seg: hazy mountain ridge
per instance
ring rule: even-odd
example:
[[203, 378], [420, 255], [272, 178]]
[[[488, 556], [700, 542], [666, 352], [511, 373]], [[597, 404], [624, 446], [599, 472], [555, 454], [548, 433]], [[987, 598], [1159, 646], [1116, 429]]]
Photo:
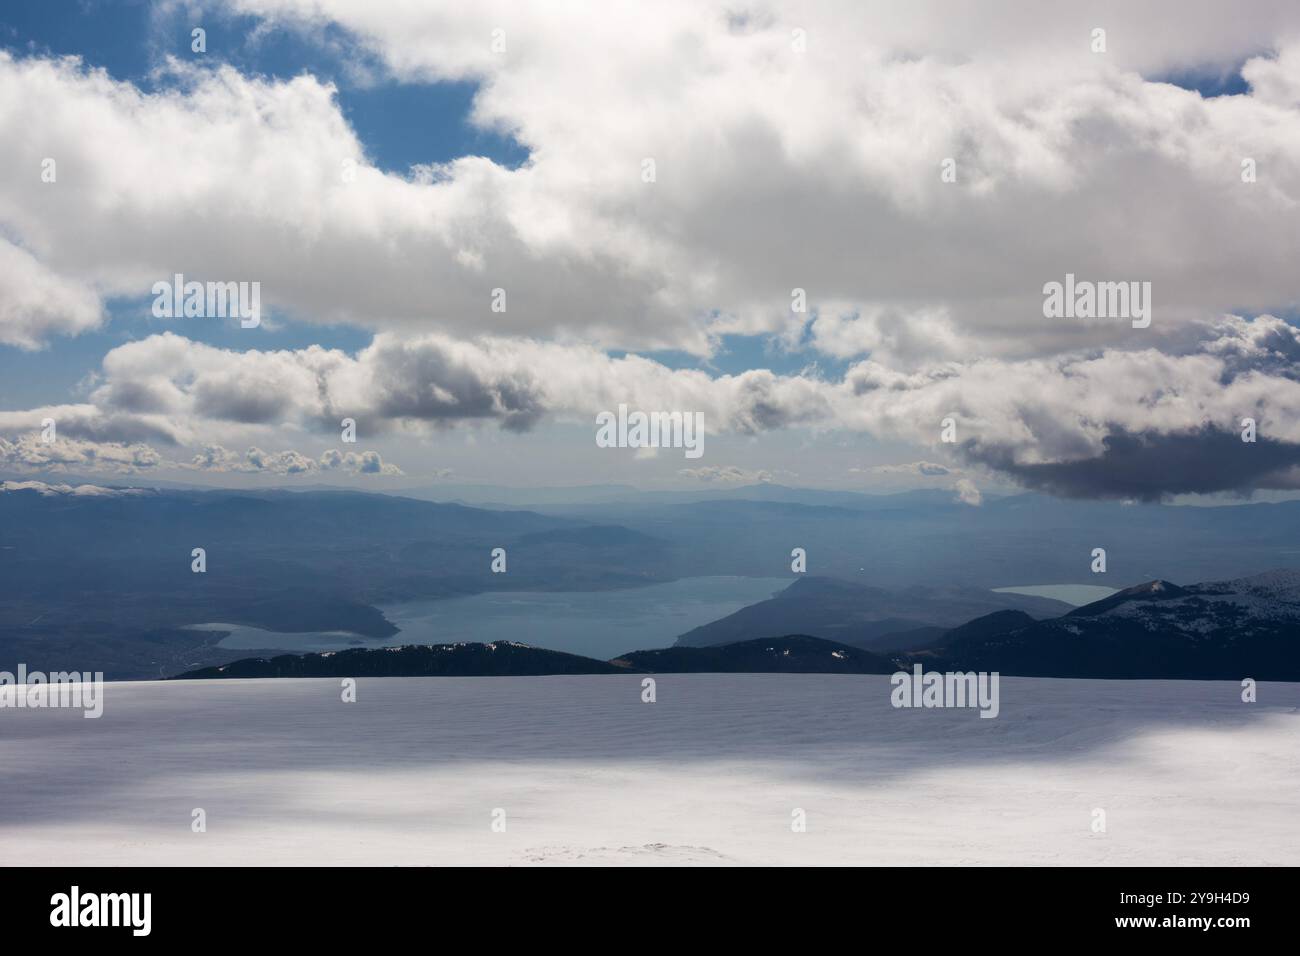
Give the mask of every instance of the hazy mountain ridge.
[[614, 523], [646, 533], [674, 545], [674, 571], [679, 577], [721, 574], [775, 577], [790, 575], [790, 550], [798, 545], [808, 552], [808, 574], [866, 581], [873, 586], [894, 589], [933, 583], [987, 589], [1039, 582], [1072, 582], [1090, 578], [1091, 550], [1105, 544], [1109, 571], [1097, 580], [1139, 581], [1157, 579], [1207, 582], [1266, 571], [1292, 562], [1300, 535], [1300, 501], [1243, 503], [1212, 507], [1063, 500], [1037, 494], [988, 497], [978, 508], [959, 503], [938, 489], [890, 495], [758, 487], [774, 497], [764, 498], [752, 487], [714, 495], [647, 493], [628, 501], [538, 505], [537, 512], [595, 524]]
[[[188, 631], [186, 626], [220, 621], [284, 632], [344, 630], [381, 639], [397, 632], [375, 605], [501, 590], [599, 590], [672, 580], [671, 559], [664, 544], [643, 533], [524, 511], [493, 511], [392, 496], [342, 492], [136, 490], [108, 489], [106, 494], [6, 485], [0, 495], [0, 668], [21, 661], [46, 669], [97, 669], [114, 678], [152, 677], [248, 655], [215, 647], [223, 633]], [[498, 546], [508, 550], [508, 574], [492, 574], [491, 554]], [[194, 548], [205, 550], [206, 572], [192, 571]]]
[[[220, 621], [284, 632], [346, 630], [376, 638], [394, 633], [377, 606], [501, 590], [568, 591], [608, 590], [708, 575], [789, 577], [791, 547], [806, 547], [812, 576], [798, 578], [782, 596], [741, 611], [732, 623], [708, 625], [678, 643], [723, 644], [756, 637], [807, 634], [872, 650], [931, 647], [956, 626], [997, 610], [1020, 609], [1039, 619], [1064, 616], [1065, 605], [1022, 595], [994, 595], [986, 589], [1025, 581], [1077, 579], [1096, 540], [1107, 541], [1111, 579], [1207, 580], [1162, 612], [1123, 610], [1107, 619], [1146, 634], [1145, 624], [1218, 634], [1246, 621], [1264, 639], [1271, 624], [1289, 620], [1295, 589], [1289, 575], [1241, 575], [1284, 563], [1300, 536], [1300, 501], [1207, 508], [1058, 501], [1033, 494], [986, 500], [980, 508], [959, 504], [937, 491], [880, 496], [763, 486], [662, 503], [643, 493], [633, 502], [563, 505], [539, 511], [491, 510], [400, 496], [335, 490], [259, 491], [81, 488], [69, 480], [64, 487], [7, 482], [0, 493], [0, 666], [21, 661], [47, 669], [101, 669], [112, 678], [153, 677], [248, 655], [215, 647], [222, 634], [184, 630], [188, 625]], [[492, 574], [490, 552], [499, 546], [508, 550], [508, 574]], [[206, 549], [207, 573], [191, 573], [191, 551]], [[1097, 613], [1095, 607], [1068, 616], [1079, 627]], [[1060, 662], [1020, 660], [1015, 665], [1055, 667]], [[809, 611], [781, 602], [804, 595]]]
[[720, 645], [684, 646], [636, 651], [605, 661], [509, 642], [417, 645], [244, 659], [180, 674], [185, 679], [378, 676], [479, 676], [628, 673], [834, 673], [885, 674], [918, 662], [932, 670], [995, 671], [1009, 676], [1204, 679], [1300, 680], [1300, 600], [1300, 571], [1181, 587], [1152, 581], [1058, 618], [1038, 622], [1019, 610], [1001, 609], [948, 630], [935, 649], [889, 656], [809, 635], [752, 638]]
[[[1052, 619], [1036, 620], [1022, 610], [1002, 608], [950, 629], [929, 649], [894, 655], [872, 653], [860, 647], [807, 634], [748, 637], [735, 641], [635, 651], [606, 662], [510, 643], [504, 644], [512, 666], [505, 669], [494, 655], [499, 645], [463, 644], [348, 651], [330, 654], [255, 659], [181, 675], [190, 677], [463, 675], [641, 672], [650, 673], [888, 673], [917, 662], [933, 670], [993, 671], [1010, 676], [1120, 678], [1300, 680], [1300, 571], [1286, 570], [1243, 578], [1180, 587], [1164, 581], [1147, 582]], [[875, 591], [840, 582], [805, 579], [787, 590], [811, 595]], [[757, 617], [770, 622], [774, 616], [765, 609], [781, 602], [780, 595], [723, 620], [736, 627]], [[804, 612], [817, 603], [799, 599], [788, 603]]]
[[707, 646], [792, 633], [808, 634], [866, 649], [907, 649], [918, 645], [908, 643], [912, 632], [932, 638], [935, 627], [953, 627], [978, 616], [1000, 610], [1032, 611], [1038, 617], [1055, 617], [1067, 611], [1070, 605], [1046, 598], [948, 586], [921, 586], [892, 590], [822, 576], [800, 576], [775, 597], [747, 607], [717, 621], [693, 629], [677, 637], [676, 646]]

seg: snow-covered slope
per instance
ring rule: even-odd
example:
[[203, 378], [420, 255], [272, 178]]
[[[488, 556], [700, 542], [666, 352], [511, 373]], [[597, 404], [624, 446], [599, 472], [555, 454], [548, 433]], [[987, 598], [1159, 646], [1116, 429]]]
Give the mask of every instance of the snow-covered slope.
[[1179, 587], [1163, 581], [1155, 581], [1122, 591], [1100, 602], [1077, 609], [1070, 616], [1107, 616], [1144, 618], [1154, 625], [1164, 621], [1201, 633], [1229, 624], [1239, 627], [1270, 626], [1280, 621], [1300, 622], [1300, 571], [1285, 569], [1237, 579]]
[[1100, 677], [1150, 677], [1300, 680], [1300, 570], [1280, 570], [1238, 579], [1181, 586], [1165, 581], [1151, 581], [1074, 610], [1063, 617], [953, 641], [945, 647], [945, 656], [958, 666], [1037, 676]]
[[30, 491], [45, 497], [65, 496], [84, 497], [135, 497], [150, 494], [151, 490], [140, 488], [110, 488], [89, 484], [72, 485], [66, 484], [52, 484], [34, 480], [30, 481], [0, 481], [0, 493]]
[[[876, 675], [697, 675], [659, 676], [655, 703], [642, 703], [641, 676], [360, 679], [355, 703], [343, 703], [338, 679], [109, 684], [103, 718], [88, 721], [73, 711], [0, 710], [0, 763], [6, 770], [0, 817], [0, 862], [8, 864], [184, 864], [917, 863], [1145, 865], [1300, 863], [1300, 684], [1261, 684], [1258, 703], [1242, 704], [1237, 683], [1002, 679], [1000, 716], [989, 721], [972, 710], [896, 710], [890, 706], [890, 678]], [[196, 807], [206, 813], [206, 833], [190, 829]], [[807, 832], [792, 831], [795, 810], [806, 813]], [[505, 832], [491, 829], [496, 809], [504, 810]], [[1105, 812], [1105, 832], [1093, 832], [1098, 809]]]
[[1178, 587], [1160, 580], [1121, 592], [1098, 604], [1114, 604], [1100, 613], [1089, 613], [1090, 605], [1072, 612], [1072, 617], [1127, 619], [1138, 622], [1143, 629], [1153, 632], [1179, 632], [1194, 639], [1215, 636], [1222, 640], [1236, 642], [1256, 634], [1271, 634], [1280, 626], [1300, 626], [1300, 571], [1277, 570], [1250, 577]]

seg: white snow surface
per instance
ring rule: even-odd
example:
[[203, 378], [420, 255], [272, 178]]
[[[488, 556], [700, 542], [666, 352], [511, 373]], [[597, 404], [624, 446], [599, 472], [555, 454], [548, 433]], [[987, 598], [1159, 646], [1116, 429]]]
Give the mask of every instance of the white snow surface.
[[[1300, 571], [1287, 569], [1267, 572], [1244, 578], [1190, 585], [1186, 595], [1161, 600], [1133, 599], [1097, 615], [1093, 619], [1117, 618], [1140, 619], [1150, 631], [1170, 629], [1193, 634], [1208, 634], [1218, 631], [1242, 634], [1257, 628], [1273, 628], [1293, 621], [1300, 625]], [[1150, 588], [1153, 592], [1165, 590], [1159, 581]]]
[[[339, 679], [121, 683], [105, 685], [105, 716], [95, 721], [68, 710], [0, 710], [0, 761], [6, 776], [0, 806], [0, 862], [12, 865], [221, 864], [1060, 864], [1113, 865], [1300, 864], [1300, 684], [1259, 684], [1257, 704], [1242, 703], [1236, 682], [1096, 681], [1002, 678], [1000, 717], [980, 720], [977, 710], [895, 710], [887, 675], [659, 675], [656, 704], [641, 703], [641, 676], [487, 678], [360, 678], [355, 703], [343, 703]], [[207, 832], [191, 832], [192, 809], [205, 809]], [[1094, 807], [1106, 811], [1106, 833], [1092, 832]], [[806, 812], [807, 832], [791, 832], [794, 809]], [[492, 832], [493, 809], [506, 811], [506, 832]]]

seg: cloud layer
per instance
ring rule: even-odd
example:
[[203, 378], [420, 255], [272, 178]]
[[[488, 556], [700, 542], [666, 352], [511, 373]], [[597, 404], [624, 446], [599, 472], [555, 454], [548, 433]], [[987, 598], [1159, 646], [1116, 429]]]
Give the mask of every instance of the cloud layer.
[[[46, 289], [42, 306], [28, 292], [0, 316], [5, 341], [24, 344], [87, 327], [98, 315], [94, 296], [145, 295], [152, 282], [174, 275], [261, 282], [268, 306], [303, 319], [359, 323], [381, 331], [519, 334], [621, 348], [671, 347], [705, 354], [722, 331], [781, 332], [814, 316], [791, 312], [791, 289], [803, 288], [818, 319], [816, 338], [832, 355], [871, 351], [880, 359], [1046, 354], [1068, 347], [1122, 345], [1135, 334], [1114, 325], [1041, 321], [1041, 285], [1066, 274], [1154, 283], [1158, 331], [1233, 309], [1266, 311], [1294, 303], [1300, 238], [1291, 225], [1300, 192], [1300, 11], [1263, 3], [1221, 36], [1179, 4], [1176, 25], [1109, 6], [1107, 53], [1088, 51], [1094, 18], [1018, 5], [994, 15], [927, 6], [905, 15], [892, 4], [666, 4], [623, 6], [595, 18], [580, 4], [419, 4], [241, 0], [234, 7], [304, 28], [338, 22], [403, 81], [477, 81], [474, 120], [512, 133], [532, 150], [524, 167], [510, 170], [474, 156], [396, 177], [372, 167], [328, 86], [306, 74], [284, 82], [245, 76], [213, 60], [168, 64], [169, 86], [151, 94], [70, 61], [0, 56], [0, 163], [20, 173], [0, 183], [0, 221], [22, 244], [0, 252], [0, 283]], [[1142, 76], [1177, 66], [1218, 67], [1245, 57], [1252, 95], [1212, 99]], [[1258, 181], [1242, 183], [1241, 162], [1255, 161]], [[495, 288], [507, 291], [505, 312], [490, 310]], [[944, 159], [955, 160], [956, 183], [940, 179]], [[45, 159], [57, 161], [57, 181], [42, 181]], [[504, 52], [493, 52], [493, 29], [504, 30]], [[655, 182], [643, 181], [644, 160], [654, 159]]]
[[[1300, 304], [1300, 7], [1262, 1], [1227, 18], [1215, 3], [1101, 4], [1070, 13], [1041, 4], [713, 3], [612, 4], [597, 17], [581, 3], [422, 4], [333, 0], [230, 0], [205, 7], [253, 15], [307, 37], [336, 26], [395, 82], [469, 81], [478, 84], [471, 122], [513, 135], [531, 154], [518, 170], [476, 156], [393, 175], [373, 165], [328, 84], [306, 73], [286, 81], [242, 74], [213, 56], [164, 63], [148, 92], [73, 60], [0, 53], [0, 166], [17, 172], [0, 180], [0, 344], [29, 350], [100, 327], [110, 300], [145, 301], [153, 283], [182, 272], [188, 279], [261, 282], [263, 309], [298, 322], [346, 323], [375, 333], [363, 350], [260, 348], [255, 328], [240, 351], [194, 342], [184, 325], [112, 348], [83, 402], [0, 412], [0, 464], [33, 469], [178, 467], [263, 474], [395, 473], [374, 451], [309, 454], [295, 450], [355, 419], [361, 440], [490, 424], [512, 434], [618, 407], [703, 412], [708, 431], [760, 438], [780, 429], [841, 430], [911, 447], [918, 478], [949, 472], [963, 501], [979, 502], [971, 476], [990, 471], [1056, 494], [1126, 497], [1300, 486], [1300, 336], [1284, 318]], [[1122, 321], [1043, 318], [1042, 285], [1065, 277], [1152, 283], [1155, 313], [1149, 330]], [[707, 374], [620, 352], [668, 349], [708, 357], [726, 334], [762, 334], [843, 372]], [[1241, 73], [1249, 94], [1208, 99], [1161, 78]], [[751, 465], [698, 467], [684, 477], [720, 482], [772, 472]], [[59, 422], [58, 444], [33, 437], [45, 417]], [[1259, 441], [1239, 441], [1245, 417], [1257, 420]], [[1095, 28], [1106, 29], [1106, 52], [1089, 48]]]
[[[1278, 319], [1226, 317], [1185, 338], [1178, 348], [1086, 351], [1044, 359], [948, 361], [901, 373], [870, 358], [854, 364], [837, 380], [759, 370], [720, 376], [668, 367], [638, 356], [615, 358], [592, 348], [510, 339], [457, 340], [436, 334], [402, 340], [387, 332], [355, 355], [317, 347], [265, 353], [222, 350], [168, 333], [118, 347], [105, 356], [102, 380], [86, 405], [0, 413], [0, 429], [33, 432], [9, 446], [35, 462], [52, 453], [33, 436], [43, 418], [54, 417], [74, 448], [90, 448], [87, 439], [125, 443], [151, 433], [194, 445], [234, 427], [338, 437], [345, 419], [353, 419], [359, 438], [394, 433], [428, 435], [461, 424], [493, 425], [523, 431], [544, 420], [591, 424], [596, 413], [625, 404], [633, 409], [702, 412], [707, 431], [759, 437], [789, 426], [855, 432], [929, 449], [949, 462], [924, 461], [897, 467], [930, 476], [959, 471], [962, 464], [981, 466], [1030, 486], [1066, 495], [1151, 498], [1170, 493], [1296, 487], [1300, 446], [1300, 330]], [[192, 462], [195, 467], [290, 474], [344, 465], [365, 474], [382, 465], [263, 453], [254, 448], [241, 458], [216, 447]], [[714, 468], [691, 476], [727, 481], [729, 470]], [[1245, 419], [1255, 421], [1256, 442], [1241, 441]]]

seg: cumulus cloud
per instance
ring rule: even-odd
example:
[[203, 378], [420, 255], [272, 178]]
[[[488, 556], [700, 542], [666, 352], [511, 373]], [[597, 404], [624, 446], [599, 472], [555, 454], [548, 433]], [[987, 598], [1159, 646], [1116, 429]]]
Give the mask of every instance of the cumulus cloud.
[[[374, 450], [340, 452], [335, 449], [326, 450], [318, 459], [294, 450], [267, 452], [256, 446], [249, 447], [242, 455], [217, 444], [207, 444], [187, 462], [167, 460], [148, 444], [88, 440], [60, 437], [51, 442], [44, 441], [38, 432], [19, 433], [11, 440], [0, 435], [0, 466], [24, 472], [54, 472], [81, 471], [132, 474], [174, 468], [202, 471], [293, 476], [335, 472], [354, 475], [400, 476], [404, 474], [400, 467], [385, 460]], [[448, 472], [444, 469], [437, 474], [444, 477]]]
[[[1292, 487], [1288, 471], [1300, 442], [1300, 368], [1288, 359], [1300, 341], [1298, 329], [1272, 316], [1251, 321], [1230, 316], [1203, 328], [1200, 340], [1183, 342], [1178, 351], [1108, 350], [1013, 362], [982, 360], [963, 365], [952, 363], [910, 374], [889, 370], [870, 360], [854, 365], [845, 379], [859, 401], [847, 409], [847, 417], [877, 434], [937, 447], [942, 421], [953, 419], [957, 459], [988, 466], [1029, 486], [1071, 495], [1152, 498], [1180, 491], [1210, 491], [1259, 487]], [[1259, 442], [1241, 442], [1241, 420], [1248, 417], [1259, 423]]]
[[[384, 462], [379, 454], [372, 450], [359, 453], [353, 452], [341, 453], [336, 450], [327, 450], [320, 458], [320, 468], [327, 470], [340, 470], [358, 474], [375, 475], [403, 475], [402, 471], [398, 466]], [[444, 469], [438, 472], [438, 476], [445, 477], [448, 472]]]
[[[617, 52], [645, 58], [635, 40], [617, 36], [619, 26], [635, 22], [646, 42], [667, 34], [686, 10], [725, 10], [721, 29], [741, 37], [794, 25], [807, 28], [813, 43], [851, 36], [863, 46], [930, 51], [949, 58], [981, 49], [998, 56], [1025, 55], [1039, 49], [1046, 56], [1080, 57], [1079, 38], [1103, 20], [1111, 30], [1110, 57], [1125, 68], [1157, 73], [1192, 63], [1224, 68], [1266, 47], [1270, 39], [1297, 29], [1295, 7], [1286, 0], [1257, 0], [1228, 20], [1217, 3], [1162, 0], [1136, 5], [1118, 0], [1101, 0], [1079, 10], [1046, 5], [1030, 0], [1003, 0], [975, 7], [951, 5], [944, 0], [916, 0], [903, 6], [886, 0], [795, 2], [754, 2], [724, 6], [668, 0], [649, 13], [642, 5], [623, 1], [607, 4], [613, 24], [591, 24], [585, 30], [602, 30], [618, 43]], [[362, 5], [343, 0], [210, 0], [210, 5], [279, 18], [305, 26], [334, 22], [355, 31], [395, 74], [413, 79], [459, 79], [492, 76], [510, 66], [531, 66], [548, 55], [556, 35], [579, 19], [582, 11], [542, 1], [487, 0], [468, 9], [461, 5], [378, 0]], [[504, 59], [483, 40], [496, 23], [521, 39], [513, 59]], [[818, 27], [839, 25], [840, 30], [824, 37]]]
[[[1269, 2], [1233, 20], [1175, 3], [1107, 7], [1108, 54], [1088, 52], [1094, 14], [1015, 4], [992, 13], [931, 4], [835, 4], [687, 2], [618, 6], [595, 18], [581, 4], [422, 4], [317, 0], [234, 0], [236, 11], [311, 28], [337, 23], [400, 81], [475, 81], [474, 122], [513, 133], [532, 153], [518, 170], [472, 156], [400, 177], [371, 166], [328, 85], [306, 74], [287, 81], [245, 76], [229, 67], [169, 63], [163, 88], [149, 93], [70, 61], [0, 55], [0, 164], [23, 171], [0, 182], [0, 219], [59, 291], [5, 319], [9, 338], [26, 342], [93, 322], [86, 294], [144, 295], [152, 282], [170, 276], [261, 281], [266, 305], [306, 319], [362, 324], [380, 331], [527, 336], [623, 348], [666, 347], [706, 354], [725, 331], [782, 332], [806, 317], [790, 313], [792, 287], [804, 288], [818, 317], [812, 341], [838, 357], [869, 351], [878, 361], [919, 366], [925, 360], [1039, 356], [1082, 347], [1133, 347], [1140, 332], [1112, 324], [1041, 322], [1041, 285], [1064, 275], [1154, 283], [1157, 335], [1234, 307], [1261, 312], [1294, 302], [1299, 235], [1290, 225], [1300, 197], [1299, 9]], [[1230, 67], [1247, 58], [1251, 95], [1210, 99], [1158, 80], [1167, 71]], [[59, 159], [58, 183], [39, 182], [42, 157]], [[1258, 182], [1240, 181], [1243, 157], [1258, 162]], [[941, 182], [939, 164], [954, 158], [958, 181]], [[507, 291], [507, 311], [490, 311], [493, 288]], [[494, 27], [506, 29], [506, 51], [491, 51]], [[642, 181], [643, 159], [655, 160], [655, 182]], [[806, 31], [806, 50], [792, 44], [792, 29]]]
[[[173, 88], [150, 94], [68, 59], [19, 58], [0, 52], [0, 164], [31, 174], [8, 176], [0, 186], [0, 223], [20, 237], [35, 261], [25, 269], [51, 287], [54, 275], [76, 290], [91, 288], [100, 296], [147, 296], [153, 283], [179, 273], [200, 281], [260, 281], [264, 306], [309, 319], [408, 330], [432, 325], [464, 331], [491, 320], [498, 332], [561, 331], [668, 346], [688, 340], [703, 348], [688, 302], [677, 297], [653, 266], [637, 267], [628, 237], [607, 247], [611, 226], [574, 201], [581, 195], [541, 183], [532, 169], [511, 171], [475, 156], [458, 160], [435, 178], [387, 175], [370, 164], [328, 85], [306, 74], [284, 82], [244, 76], [228, 66], [203, 67], [172, 62], [163, 71]], [[47, 305], [23, 301], [18, 315], [6, 318], [9, 338], [62, 330], [41, 319], [72, 293], [51, 288]], [[507, 311], [490, 312], [493, 288], [507, 289]], [[40, 181], [43, 158], [58, 161], [56, 183]], [[635, 316], [645, 322], [643, 335], [626, 335]], [[79, 313], [61, 321], [84, 327], [90, 321]]]
[[163, 461], [158, 453], [148, 445], [87, 441], [63, 438], [47, 443], [36, 434], [22, 434], [10, 440], [0, 436], [0, 465], [26, 471], [48, 471], [91, 470], [128, 473], [148, 471], [157, 467]]
[[97, 327], [103, 317], [99, 298], [93, 289], [78, 280], [57, 275], [25, 250], [0, 238], [0, 343], [33, 349], [52, 336], [76, 334]]
[[751, 470], [743, 469], [737, 466], [703, 466], [699, 467], [679, 469], [678, 475], [709, 483], [770, 483], [774, 478], [769, 471], [761, 469]]
[[[0, 436], [40, 431], [47, 419], [55, 421], [57, 437], [75, 439], [94, 444], [135, 444], [148, 443], [169, 446], [185, 443], [192, 431], [183, 419], [172, 419], [160, 414], [140, 413], [129, 400], [120, 406], [115, 403], [89, 403], [43, 406], [26, 410], [0, 411]], [[138, 386], [134, 383], [126, 381], [121, 384], [118, 395], [130, 395]]]
[[982, 494], [972, 481], [964, 478], [958, 480], [954, 486], [956, 501], [972, 506], [980, 506], [982, 502]]
[[1147, 432], [1134, 434], [1118, 428], [1104, 436], [1100, 455], [1065, 461], [1019, 461], [1009, 449], [990, 445], [974, 445], [967, 451], [970, 457], [1012, 478], [1027, 487], [1069, 497], [1103, 497], [1130, 500], [1156, 500], [1178, 493], [1204, 493], [1255, 488], [1300, 489], [1300, 443], [1263, 438], [1252, 444], [1243, 442], [1240, 433], [1205, 424], [1202, 428], [1174, 433]]
[[887, 356], [897, 365], [907, 366], [945, 360], [960, 360], [984, 352], [986, 343], [961, 332], [946, 309], [901, 310], [887, 307], [875, 307], [839, 314], [831, 307], [822, 309], [809, 325], [809, 347], [832, 357], [848, 359], [870, 354]]
[[[328, 0], [229, 0], [234, 10], [312, 31], [337, 24], [398, 82], [477, 82], [471, 121], [513, 134], [532, 154], [517, 170], [473, 156], [395, 176], [371, 165], [328, 84], [306, 74], [287, 80], [243, 75], [229, 66], [168, 63], [147, 92], [73, 60], [0, 53], [0, 165], [20, 173], [0, 179], [0, 342], [27, 348], [98, 325], [106, 297], [141, 296], [166, 277], [262, 282], [264, 306], [304, 320], [358, 324], [377, 333], [363, 350], [289, 349], [223, 349], [164, 333], [112, 348], [84, 403], [0, 412], [1, 460], [152, 468], [142, 449], [221, 447], [188, 466], [290, 475], [344, 469], [372, 475], [393, 467], [366, 453], [315, 458], [286, 448], [353, 417], [364, 436], [486, 424], [515, 432], [628, 406], [703, 413], [707, 432], [759, 437], [778, 429], [847, 430], [921, 449], [953, 474], [977, 465], [1054, 493], [1144, 498], [1178, 492], [1296, 486], [1300, 440], [1300, 335], [1270, 312], [1294, 307], [1300, 244], [1300, 7], [1263, 1], [1227, 20], [1213, 4], [1106, 5], [1107, 54], [1091, 54], [1087, 41], [1099, 13], [1015, 2], [989, 10], [931, 3], [621, 3], [599, 17], [577, 4], [422, 4]], [[608, 350], [666, 348], [706, 355], [724, 334], [764, 332], [838, 361], [835, 379], [760, 369], [717, 376]], [[1064, 277], [1152, 282], [1154, 323], [1044, 319], [1041, 288]], [[1241, 70], [1250, 94], [1209, 99], [1161, 80], [1184, 72]], [[53, 416], [65, 450], [36, 449], [26, 434]], [[1259, 442], [1233, 442], [1243, 416], [1259, 421]], [[810, 311], [792, 312], [792, 289], [806, 290]], [[43, 159], [57, 159], [58, 181], [41, 182]], [[1244, 158], [1256, 161], [1257, 182], [1241, 181]], [[505, 52], [491, 50], [493, 28], [505, 28]], [[943, 159], [955, 160], [956, 182], [941, 181]], [[506, 311], [490, 311], [495, 288], [506, 292]], [[939, 441], [949, 417], [958, 440]]]
[[[880, 465], [867, 470], [874, 474], [885, 474], [904, 475], [921, 478], [950, 476], [954, 470], [946, 465], [925, 461], [917, 461], [915, 462]], [[860, 469], [852, 469], [856, 472]]]
[[[524, 181], [530, 199], [549, 211], [558, 191], [575, 190], [564, 210], [527, 226], [548, 239], [618, 251], [630, 271], [691, 308], [722, 313], [715, 330], [769, 331], [789, 320], [790, 288], [803, 287], [823, 317], [846, 309], [862, 313], [848, 328], [824, 317], [815, 337], [830, 351], [913, 349], [918, 333], [898, 315], [929, 316], [939, 345], [971, 354], [1028, 355], [1065, 347], [1115, 343], [1116, 328], [1033, 322], [1043, 282], [1065, 274], [1153, 280], [1164, 324], [1240, 306], [1268, 309], [1295, 299], [1287, 268], [1298, 246], [1279, 209], [1293, 209], [1300, 194], [1296, 103], [1281, 92], [1300, 77], [1300, 58], [1288, 45], [1300, 32], [1300, 11], [1269, 2], [1229, 25], [1209, 6], [1161, 3], [1073, 11], [1015, 2], [957, 11], [939, 3], [801, 3], [616, 5], [597, 19], [577, 5], [349, 3], [345, 0], [233, 0], [237, 9], [287, 24], [341, 24], [401, 81], [466, 80], [481, 83], [473, 115], [479, 123], [511, 131], [534, 150]], [[1157, 80], [1168, 73], [1226, 72], [1250, 58], [1243, 73], [1260, 94], [1211, 100]], [[1249, 189], [1238, 178], [1244, 151], [1271, 172]], [[1100, 16], [1109, 31], [1108, 53], [1093, 55], [1087, 41]], [[948, 156], [957, 162], [957, 184], [941, 183], [938, 163]], [[650, 189], [634, 173], [648, 155], [659, 175]], [[492, 51], [491, 30], [504, 29], [506, 50]], [[1124, 236], [1113, 229], [1117, 210], [1124, 210]], [[804, 31], [805, 50], [791, 44], [795, 28]]]
[[[385, 332], [355, 355], [318, 347], [270, 352], [226, 350], [167, 333], [114, 348], [104, 357], [101, 383], [91, 392], [92, 407], [121, 426], [154, 422], [160, 430], [179, 433], [209, 424], [280, 425], [336, 430], [344, 417], [353, 418], [363, 432], [374, 434], [398, 428], [446, 427], [459, 423], [495, 423], [508, 430], [525, 430], [547, 416], [588, 422], [594, 414], [626, 402], [630, 407], [702, 412], [708, 429], [756, 434], [776, 428], [825, 420], [833, 414], [825, 383], [805, 376], [781, 376], [763, 368], [717, 378], [697, 370], [675, 370], [640, 356], [613, 357], [589, 346], [486, 337], [466, 342], [438, 334], [404, 338]], [[37, 412], [13, 413], [13, 422], [35, 423]], [[88, 428], [101, 419], [83, 413], [79, 427]]]
[[269, 453], [255, 446], [249, 448], [241, 455], [219, 445], [208, 445], [188, 463], [187, 467], [203, 471], [282, 475], [291, 476], [314, 474], [327, 471], [336, 471], [359, 475], [401, 476], [403, 472], [397, 465], [384, 462], [381, 456], [373, 450], [361, 452], [340, 452], [335, 449], [328, 449], [317, 460], [293, 450]]
[[[944, 453], [949, 459], [880, 466], [880, 470], [934, 477], [959, 473], [963, 463], [985, 466], [1027, 485], [1064, 494], [1146, 498], [1180, 492], [1294, 486], [1291, 470], [1300, 441], [1300, 330], [1281, 319], [1224, 317], [1161, 349], [1079, 351], [1046, 359], [947, 361], [903, 372], [864, 358], [834, 381], [806, 373], [782, 375], [760, 369], [729, 376], [677, 369], [637, 356], [612, 357], [589, 347], [511, 339], [453, 340], [439, 334], [405, 339], [386, 333], [355, 355], [316, 347], [267, 353], [223, 350], [166, 333], [119, 347], [108, 354], [90, 405], [69, 407], [84, 433], [150, 426], [163, 434], [211, 432], [235, 424], [335, 433], [343, 417], [354, 418], [361, 432], [424, 431], [475, 422], [519, 431], [545, 419], [590, 424], [596, 412], [619, 406], [703, 413], [706, 431], [756, 437], [792, 426], [858, 432]], [[276, 456], [245, 453], [240, 467], [293, 474], [321, 467], [323, 463], [289, 452]], [[1239, 441], [1243, 418], [1257, 421], [1258, 442]], [[0, 420], [36, 426], [40, 413], [27, 411]], [[941, 441], [947, 419], [952, 420], [954, 442]], [[369, 474], [378, 466], [363, 462], [350, 466]]]

